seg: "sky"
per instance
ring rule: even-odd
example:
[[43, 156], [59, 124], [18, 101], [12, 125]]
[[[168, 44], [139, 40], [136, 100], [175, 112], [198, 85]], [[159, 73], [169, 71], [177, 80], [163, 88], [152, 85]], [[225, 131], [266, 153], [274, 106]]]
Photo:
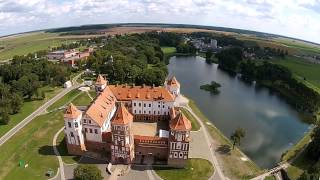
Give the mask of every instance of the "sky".
[[320, 43], [320, 0], [0, 0], [0, 36], [14, 33], [51, 28], [90, 24], [119, 23], [173, 23], [218, 26], [251, 30], [277, 34], [298, 38], [318, 43]]

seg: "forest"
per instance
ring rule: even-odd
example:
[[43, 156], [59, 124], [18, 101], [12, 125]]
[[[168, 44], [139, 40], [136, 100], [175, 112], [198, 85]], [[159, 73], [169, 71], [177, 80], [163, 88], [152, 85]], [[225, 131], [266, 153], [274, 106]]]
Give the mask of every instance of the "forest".
[[129, 83], [139, 85], [144, 84], [157, 86], [162, 85], [167, 75], [167, 68], [164, 59], [164, 55], [160, 48], [159, 39], [153, 38], [146, 34], [136, 34], [132, 35], [118, 36], [117, 37], [109, 39], [107, 43], [101, 48], [94, 52], [93, 56], [90, 56], [86, 64], [86, 68], [94, 70], [98, 73], [106, 74], [111, 83]]
[[0, 124], [7, 124], [10, 120], [9, 115], [18, 113], [24, 101], [28, 101], [34, 99], [43, 99], [45, 95], [44, 92], [40, 91], [40, 88], [46, 86], [60, 86], [69, 78], [71, 74], [71, 70], [66, 66], [49, 62], [45, 59], [35, 59], [34, 54], [30, 54], [26, 56], [15, 56], [10, 64], [0, 66]]

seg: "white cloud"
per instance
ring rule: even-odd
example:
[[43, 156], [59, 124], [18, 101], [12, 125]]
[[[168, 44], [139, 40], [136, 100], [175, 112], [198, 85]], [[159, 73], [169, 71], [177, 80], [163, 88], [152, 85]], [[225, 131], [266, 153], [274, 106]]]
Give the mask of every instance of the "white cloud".
[[0, 0], [0, 35], [38, 29], [96, 23], [138, 22], [182, 23], [221, 26], [254, 30], [296, 37], [312, 41], [320, 42], [320, 24], [317, 22], [320, 18], [320, 0], [214, 0], [119, 0], [115, 1], [111, 0]]

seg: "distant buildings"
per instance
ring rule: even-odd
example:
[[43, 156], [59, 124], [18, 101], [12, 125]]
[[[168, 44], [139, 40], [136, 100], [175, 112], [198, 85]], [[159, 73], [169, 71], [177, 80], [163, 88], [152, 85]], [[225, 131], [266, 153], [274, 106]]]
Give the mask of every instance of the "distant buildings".
[[212, 40], [211, 38], [209, 43], [205, 43], [205, 39], [203, 38], [198, 38], [196, 39], [192, 39], [191, 41], [195, 47], [195, 48], [201, 52], [205, 52], [209, 50], [214, 51], [212, 52], [216, 52], [218, 49], [218, 44], [217, 40], [213, 39]]
[[81, 52], [79, 51], [74, 49], [68, 50], [61, 50], [50, 52], [49, 52], [47, 56], [48, 60], [57, 60], [63, 63], [65, 63], [71, 65], [73, 68], [75, 65], [76, 61], [80, 60], [87, 59], [93, 51], [93, 48], [88, 48]]
[[81, 155], [87, 152], [96, 153], [101, 158], [105, 158], [109, 160], [114, 164], [134, 164], [164, 162], [170, 166], [175, 167], [185, 167], [188, 158], [190, 137], [191, 123], [174, 104], [176, 98], [180, 93], [180, 84], [174, 77], [166, 81], [165, 87], [124, 85], [109, 85], [106, 79], [99, 75], [95, 84], [96, 90], [99, 94], [86, 111], [81, 111], [71, 103], [67, 108], [64, 115], [65, 125], [65, 133], [68, 152], [71, 154]]

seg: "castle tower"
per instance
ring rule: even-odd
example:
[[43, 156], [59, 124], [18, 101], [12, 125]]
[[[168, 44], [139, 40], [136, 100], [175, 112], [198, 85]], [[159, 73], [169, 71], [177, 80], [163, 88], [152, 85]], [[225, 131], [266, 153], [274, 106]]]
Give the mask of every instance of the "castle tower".
[[84, 137], [82, 133], [82, 125], [81, 121], [82, 117], [82, 112], [75, 107], [71, 102], [70, 104], [66, 109], [64, 114], [65, 128], [64, 130], [65, 134], [67, 147], [69, 154], [80, 155], [82, 155], [85, 150], [86, 152], [86, 150], [84, 142]]
[[180, 95], [180, 84], [175, 77], [174, 75], [173, 77], [169, 79], [165, 82], [165, 86], [168, 91], [176, 97], [176, 96]]
[[104, 79], [102, 75], [99, 74], [96, 80], [95, 85], [96, 92], [99, 93], [103, 91], [108, 84], [108, 81]]
[[111, 123], [112, 138], [111, 153], [111, 162], [115, 164], [130, 164], [132, 161], [134, 157], [134, 139], [131, 126], [132, 128], [133, 117], [131, 113], [127, 110], [123, 104], [120, 104], [113, 119]]
[[168, 165], [174, 167], [181, 168], [185, 166], [188, 158], [189, 146], [191, 125], [190, 121], [180, 112], [178, 112], [178, 113], [175, 118], [174, 118], [170, 121], [169, 146]]

